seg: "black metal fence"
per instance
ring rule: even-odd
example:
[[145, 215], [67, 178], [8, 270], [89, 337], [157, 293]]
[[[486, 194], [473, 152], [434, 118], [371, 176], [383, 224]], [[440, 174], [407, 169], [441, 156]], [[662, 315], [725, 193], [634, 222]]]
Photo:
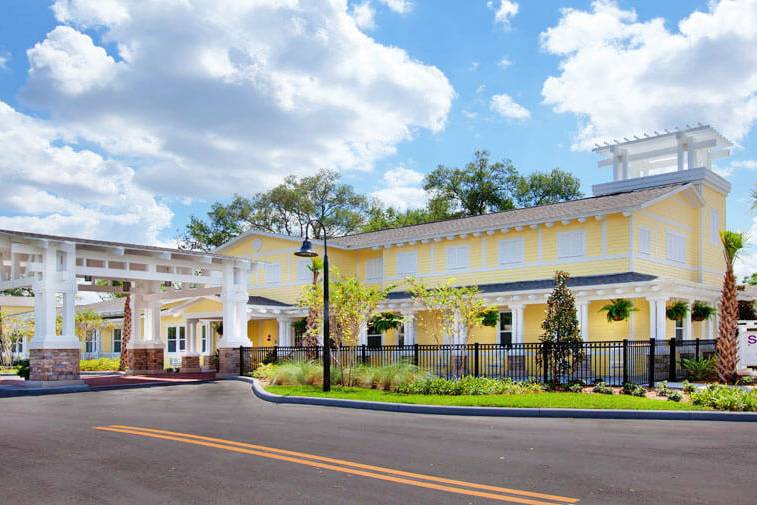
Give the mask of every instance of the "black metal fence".
[[[436, 375], [447, 378], [457, 378], [469, 375], [493, 378], [508, 378], [518, 381], [535, 380], [546, 383], [555, 381], [554, 373], [549, 365], [553, 349], [541, 343], [528, 343], [507, 345], [474, 343], [463, 345], [418, 345], [348, 346], [331, 348], [332, 367], [343, 368], [361, 365], [382, 366], [403, 363], [413, 364]], [[572, 346], [574, 358], [569, 372], [560, 374], [559, 381], [565, 383], [581, 380], [588, 384], [603, 381], [610, 385], [620, 386], [625, 383], [648, 384], [663, 380], [676, 381], [686, 379], [687, 375], [682, 363], [683, 358], [704, 358], [714, 355], [716, 340], [650, 340], [637, 340], [583, 342]], [[289, 361], [316, 361], [322, 359], [322, 347], [274, 347], [240, 347], [240, 373], [244, 375], [253, 371], [262, 364]]]

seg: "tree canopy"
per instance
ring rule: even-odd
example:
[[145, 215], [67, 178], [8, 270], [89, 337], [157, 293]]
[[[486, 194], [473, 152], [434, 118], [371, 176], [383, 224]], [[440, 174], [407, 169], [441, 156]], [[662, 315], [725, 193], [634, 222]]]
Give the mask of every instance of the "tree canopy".
[[[215, 202], [205, 218], [194, 216], [178, 238], [180, 248], [208, 251], [229, 241], [250, 229], [254, 229], [293, 236], [303, 236], [309, 220], [316, 218], [324, 222], [327, 236], [331, 237], [425, 223], [457, 217], [471, 216], [523, 207], [542, 205], [575, 199], [582, 197], [579, 180], [571, 174], [556, 168], [551, 171], [521, 175], [510, 160], [491, 162], [488, 151], [475, 151], [473, 160], [461, 168], [440, 165], [425, 177], [423, 186], [429, 195], [425, 207], [403, 210], [386, 206], [355, 191], [352, 186], [340, 182], [340, 173], [330, 170], [323, 170], [312, 176], [287, 176], [282, 183], [268, 191], [256, 193], [249, 197], [238, 194], [227, 204]], [[322, 229], [315, 230], [315, 238], [322, 238]]]

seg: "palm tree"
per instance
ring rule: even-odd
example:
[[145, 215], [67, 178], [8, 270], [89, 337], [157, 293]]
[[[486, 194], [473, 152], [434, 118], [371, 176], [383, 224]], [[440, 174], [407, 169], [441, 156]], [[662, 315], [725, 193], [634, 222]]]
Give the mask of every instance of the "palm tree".
[[[310, 307], [307, 319], [307, 328], [303, 336], [302, 344], [306, 347], [314, 347], [318, 345], [318, 335], [320, 331], [319, 317], [320, 313], [318, 309], [314, 307]], [[312, 274], [312, 286], [315, 291], [318, 287], [321, 273], [323, 270], [323, 260], [320, 258], [312, 258], [311, 262], [307, 267]]]
[[128, 368], [128, 349], [127, 347], [131, 337], [132, 326], [131, 321], [132, 320], [131, 301], [130, 293], [126, 292], [124, 300], [122, 336], [121, 350], [119, 364], [119, 370], [124, 371]]
[[738, 358], [737, 324], [738, 320], [738, 306], [736, 280], [733, 269], [735, 260], [744, 246], [744, 237], [742, 233], [725, 230], [720, 233], [726, 266], [722, 289], [720, 305], [720, 316], [717, 346], [716, 350], [718, 355], [717, 372], [721, 382], [732, 383], [737, 379], [736, 370]]

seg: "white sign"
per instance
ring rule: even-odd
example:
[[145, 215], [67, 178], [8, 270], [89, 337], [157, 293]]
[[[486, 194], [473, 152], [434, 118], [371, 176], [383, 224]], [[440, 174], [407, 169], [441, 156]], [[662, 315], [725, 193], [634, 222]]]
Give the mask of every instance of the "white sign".
[[739, 330], [739, 351], [738, 353], [739, 359], [738, 369], [757, 366], [757, 321], [740, 321], [738, 326]]

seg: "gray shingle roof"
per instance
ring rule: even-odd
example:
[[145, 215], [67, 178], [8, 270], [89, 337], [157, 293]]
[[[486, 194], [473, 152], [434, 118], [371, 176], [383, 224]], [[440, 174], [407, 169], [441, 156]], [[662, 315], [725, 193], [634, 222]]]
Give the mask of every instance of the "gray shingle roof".
[[[636, 282], [645, 282], [653, 280], [657, 278], [656, 276], [634, 272], [626, 272], [624, 273], [570, 277], [568, 280], [568, 286], [572, 288], [602, 285], [609, 284], [622, 284]], [[502, 283], [482, 284], [477, 286], [481, 293], [493, 293], [549, 289], [554, 288], [554, 279], [543, 279]], [[407, 291], [390, 292], [387, 298], [395, 300], [406, 299], [411, 298]]]
[[292, 305], [283, 302], [260, 296], [250, 296], [247, 303], [249, 305], [261, 305], [265, 306], [286, 307], [291, 307]]
[[636, 207], [661, 197], [680, 188], [682, 184], [675, 184], [621, 193], [581, 199], [572, 201], [470, 217], [441, 221], [334, 238], [330, 242], [346, 248], [357, 248], [379, 246], [399, 242], [414, 241], [455, 234], [468, 233], [568, 219], [617, 212]]

